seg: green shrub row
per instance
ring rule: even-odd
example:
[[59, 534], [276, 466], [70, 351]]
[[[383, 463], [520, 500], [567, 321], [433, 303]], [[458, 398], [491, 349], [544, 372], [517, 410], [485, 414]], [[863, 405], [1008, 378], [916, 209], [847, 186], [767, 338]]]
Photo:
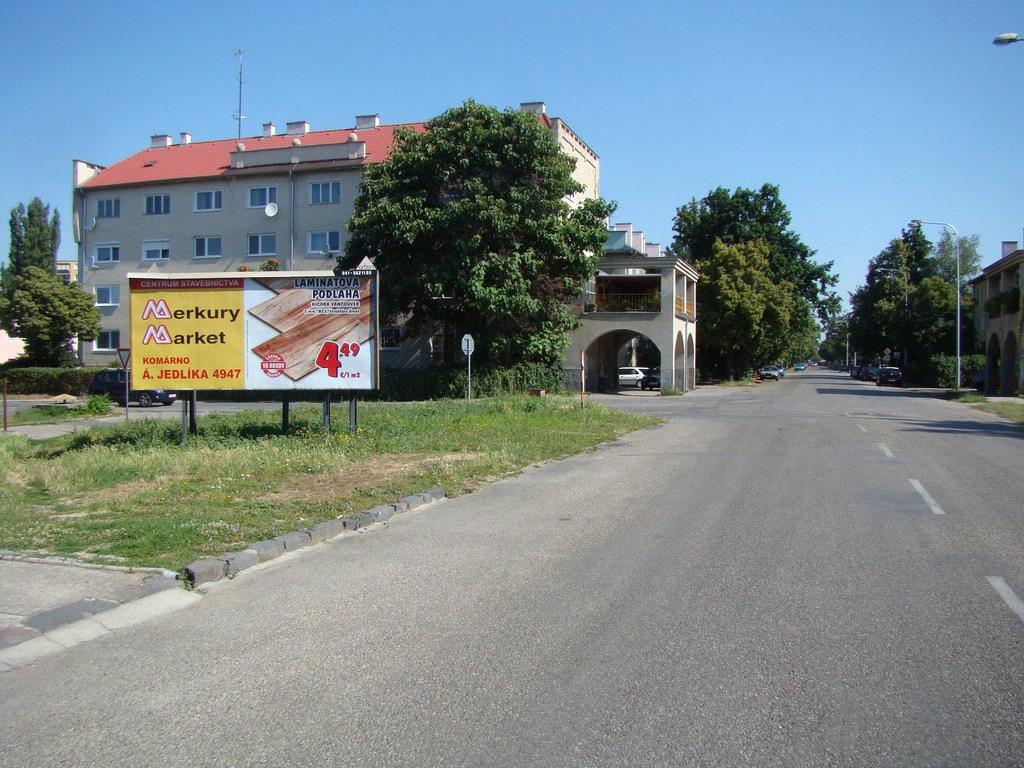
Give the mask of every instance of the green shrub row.
[[[956, 384], [956, 357], [949, 355], [933, 355], [925, 361], [912, 362], [906, 374], [906, 380], [910, 383], [920, 386], [931, 387], [954, 388]], [[962, 355], [961, 362], [961, 386], [970, 388], [976, 374], [984, 368], [985, 360], [983, 355]]]
[[0, 373], [0, 379], [8, 380], [8, 394], [34, 394], [55, 395], [64, 394], [81, 395], [86, 393], [92, 377], [102, 367], [62, 368], [33, 367], [29, 368], [8, 368]]

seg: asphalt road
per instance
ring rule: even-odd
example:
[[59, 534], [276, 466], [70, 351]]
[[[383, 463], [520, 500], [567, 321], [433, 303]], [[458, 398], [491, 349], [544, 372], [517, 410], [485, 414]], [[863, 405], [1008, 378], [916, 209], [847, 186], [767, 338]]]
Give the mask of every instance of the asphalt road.
[[784, 766], [1020, 765], [1024, 754], [1024, 606], [1013, 603], [1024, 591], [1024, 430], [962, 406], [858, 382], [837, 374], [810, 371], [752, 389], [704, 390], [679, 398], [611, 397], [624, 407], [652, 409], [669, 420], [588, 454], [544, 465], [475, 493], [396, 519], [386, 530], [317, 548], [302, 559], [237, 579], [187, 610], [0, 675], [0, 765], [602, 766], [663, 765]]

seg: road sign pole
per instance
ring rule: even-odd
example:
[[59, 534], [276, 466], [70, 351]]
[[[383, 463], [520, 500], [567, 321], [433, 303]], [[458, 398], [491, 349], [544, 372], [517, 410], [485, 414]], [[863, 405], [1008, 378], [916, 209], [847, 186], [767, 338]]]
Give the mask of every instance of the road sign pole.
[[475, 342], [471, 334], [466, 333], [462, 338], [461, 343], [462, 350], [467, 357], [467, 401], [472, 399], [471, 372], [471, 360], [475, 347]]
[[130, 381], [129, 382], [130, 374], [129, 366], [130, 356], [130, 347], [123, 348], [119, 346], [117, 349], [118, 357], [121, 363], [124, 374], [125, 386], [125, 390], [124, 394], [125, 400], [125, 418], [127, 423], [129, 417]]

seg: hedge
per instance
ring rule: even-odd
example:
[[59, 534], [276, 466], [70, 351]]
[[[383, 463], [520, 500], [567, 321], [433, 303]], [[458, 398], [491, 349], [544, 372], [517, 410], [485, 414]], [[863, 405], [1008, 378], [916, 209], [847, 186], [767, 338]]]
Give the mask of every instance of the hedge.
[[44, 367], [31, 367], [27, 368], [8, 368], [0, 373], [0, 378], [8, 380], [8, 394], [34, 394], [57, 395], [64, 394], [81, 395], [86, 393], [92, 376], [103, 367], [56, 368]]
[[[906, 377], [909, 381], [920, 386], [933, 387], [952, 388], [956, 386], [956, 356], [936, 354], [929, 357], [927, 361], [912, 363]], [[961, 386], [970, 388], [976, 374], [984, 368], [984, 355], [966, 355], [961, 357], [961, 367], [962, 371]]]

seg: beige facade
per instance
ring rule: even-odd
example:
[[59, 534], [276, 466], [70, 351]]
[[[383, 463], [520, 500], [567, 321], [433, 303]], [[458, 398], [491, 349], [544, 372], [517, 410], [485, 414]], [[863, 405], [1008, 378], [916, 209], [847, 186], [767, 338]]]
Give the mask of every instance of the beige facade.
[[986, 359], [984, 388], [988, 394], [1008, 396], [1024, 392], [1024, 346], [1021, 341], [1024, 330], [1024, 307], [1021, 295], [1021, 273], [1024, 268], [1024, 249], [1020, 249], [1016, 241], [1007, 241], [1002, 244], [1002, 258], [987, 267], [972, 282], [975, 300], [975, 330]]

